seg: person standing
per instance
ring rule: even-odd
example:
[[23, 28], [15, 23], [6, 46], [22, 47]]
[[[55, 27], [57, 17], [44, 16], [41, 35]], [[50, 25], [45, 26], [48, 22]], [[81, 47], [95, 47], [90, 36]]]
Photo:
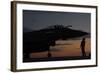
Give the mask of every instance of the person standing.
[[82, 52], [82, 56], [86, 56], [85, 49], [85, 38], [83, 38], [80, 45], [81, 51]]

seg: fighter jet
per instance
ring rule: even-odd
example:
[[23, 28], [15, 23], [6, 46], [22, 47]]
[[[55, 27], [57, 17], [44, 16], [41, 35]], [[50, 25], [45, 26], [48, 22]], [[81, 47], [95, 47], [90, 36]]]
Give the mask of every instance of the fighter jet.
[[50, 51], [50, 46], [54, 46], [57, 44], [54, 42], [60, 39], [65, 40], [74, 38], [79, 37], [90, 34], [88, 33], [80, 30], [76, 30], [69, 27], [73, 27], [70, 25], [66, 26], [60, 25], [55, 25], [53, 26], [49, 26], [49, 27], [34, 31], [26, 33], [23, 34], [23, 53], [28, 54], [33, 52], [37, 52]]

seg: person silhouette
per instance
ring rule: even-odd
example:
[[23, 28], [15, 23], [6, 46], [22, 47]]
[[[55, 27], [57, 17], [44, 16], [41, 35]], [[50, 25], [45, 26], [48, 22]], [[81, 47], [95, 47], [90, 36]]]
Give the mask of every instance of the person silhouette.
[[48, 56], [49, 58], [53, 56], [52, 55], [50, 51], [48, 51]]
[[86, 56], [85, 49], [85, 38], [83, 38], [80, 45], [81, 51], [82, 52], [82, 56]]
[[52, 56], [50, 52], [48, 52], [48, 57], [50, 58]]

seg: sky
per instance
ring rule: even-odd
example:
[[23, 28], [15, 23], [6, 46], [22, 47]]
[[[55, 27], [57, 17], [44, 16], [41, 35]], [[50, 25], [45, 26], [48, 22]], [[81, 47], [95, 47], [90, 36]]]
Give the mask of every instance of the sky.
[[72, 27], [70, 28], [77, 30], [81, 30], [87, 32], [91, 33], [90, 32], [91, 27], [90, 29], [91, 25], [91, 14], [89, 13], [82, 13], [68, 12], [59, 12], [45, 11], [41, 11], [27, 10], [23, 10], [23, 32], [31, 32], [32, 31], [41, 29], [46, 28], [49, 26], [57, 25], [61, 25], [65, 26], [72, 25]]

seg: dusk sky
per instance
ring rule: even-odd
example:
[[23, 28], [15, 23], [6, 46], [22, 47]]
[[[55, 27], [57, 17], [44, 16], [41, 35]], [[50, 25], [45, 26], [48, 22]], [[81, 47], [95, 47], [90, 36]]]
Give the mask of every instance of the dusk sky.
[[72, 29], [81, 30], [86, 32], [90, 32], [91, 22], [91, 14], [89, 13], [82, 13], [68, 12], [57, 12], [45, 11], [41, 11], [27, 10], [23, 10], [23, 31], [25, 32], [29, 32], [35, 30], [37, 30], [45, 28], [49, 26], [58, 25], [64, 25], [65, 26], [72, 25], [71, 29], [72, 27]]

